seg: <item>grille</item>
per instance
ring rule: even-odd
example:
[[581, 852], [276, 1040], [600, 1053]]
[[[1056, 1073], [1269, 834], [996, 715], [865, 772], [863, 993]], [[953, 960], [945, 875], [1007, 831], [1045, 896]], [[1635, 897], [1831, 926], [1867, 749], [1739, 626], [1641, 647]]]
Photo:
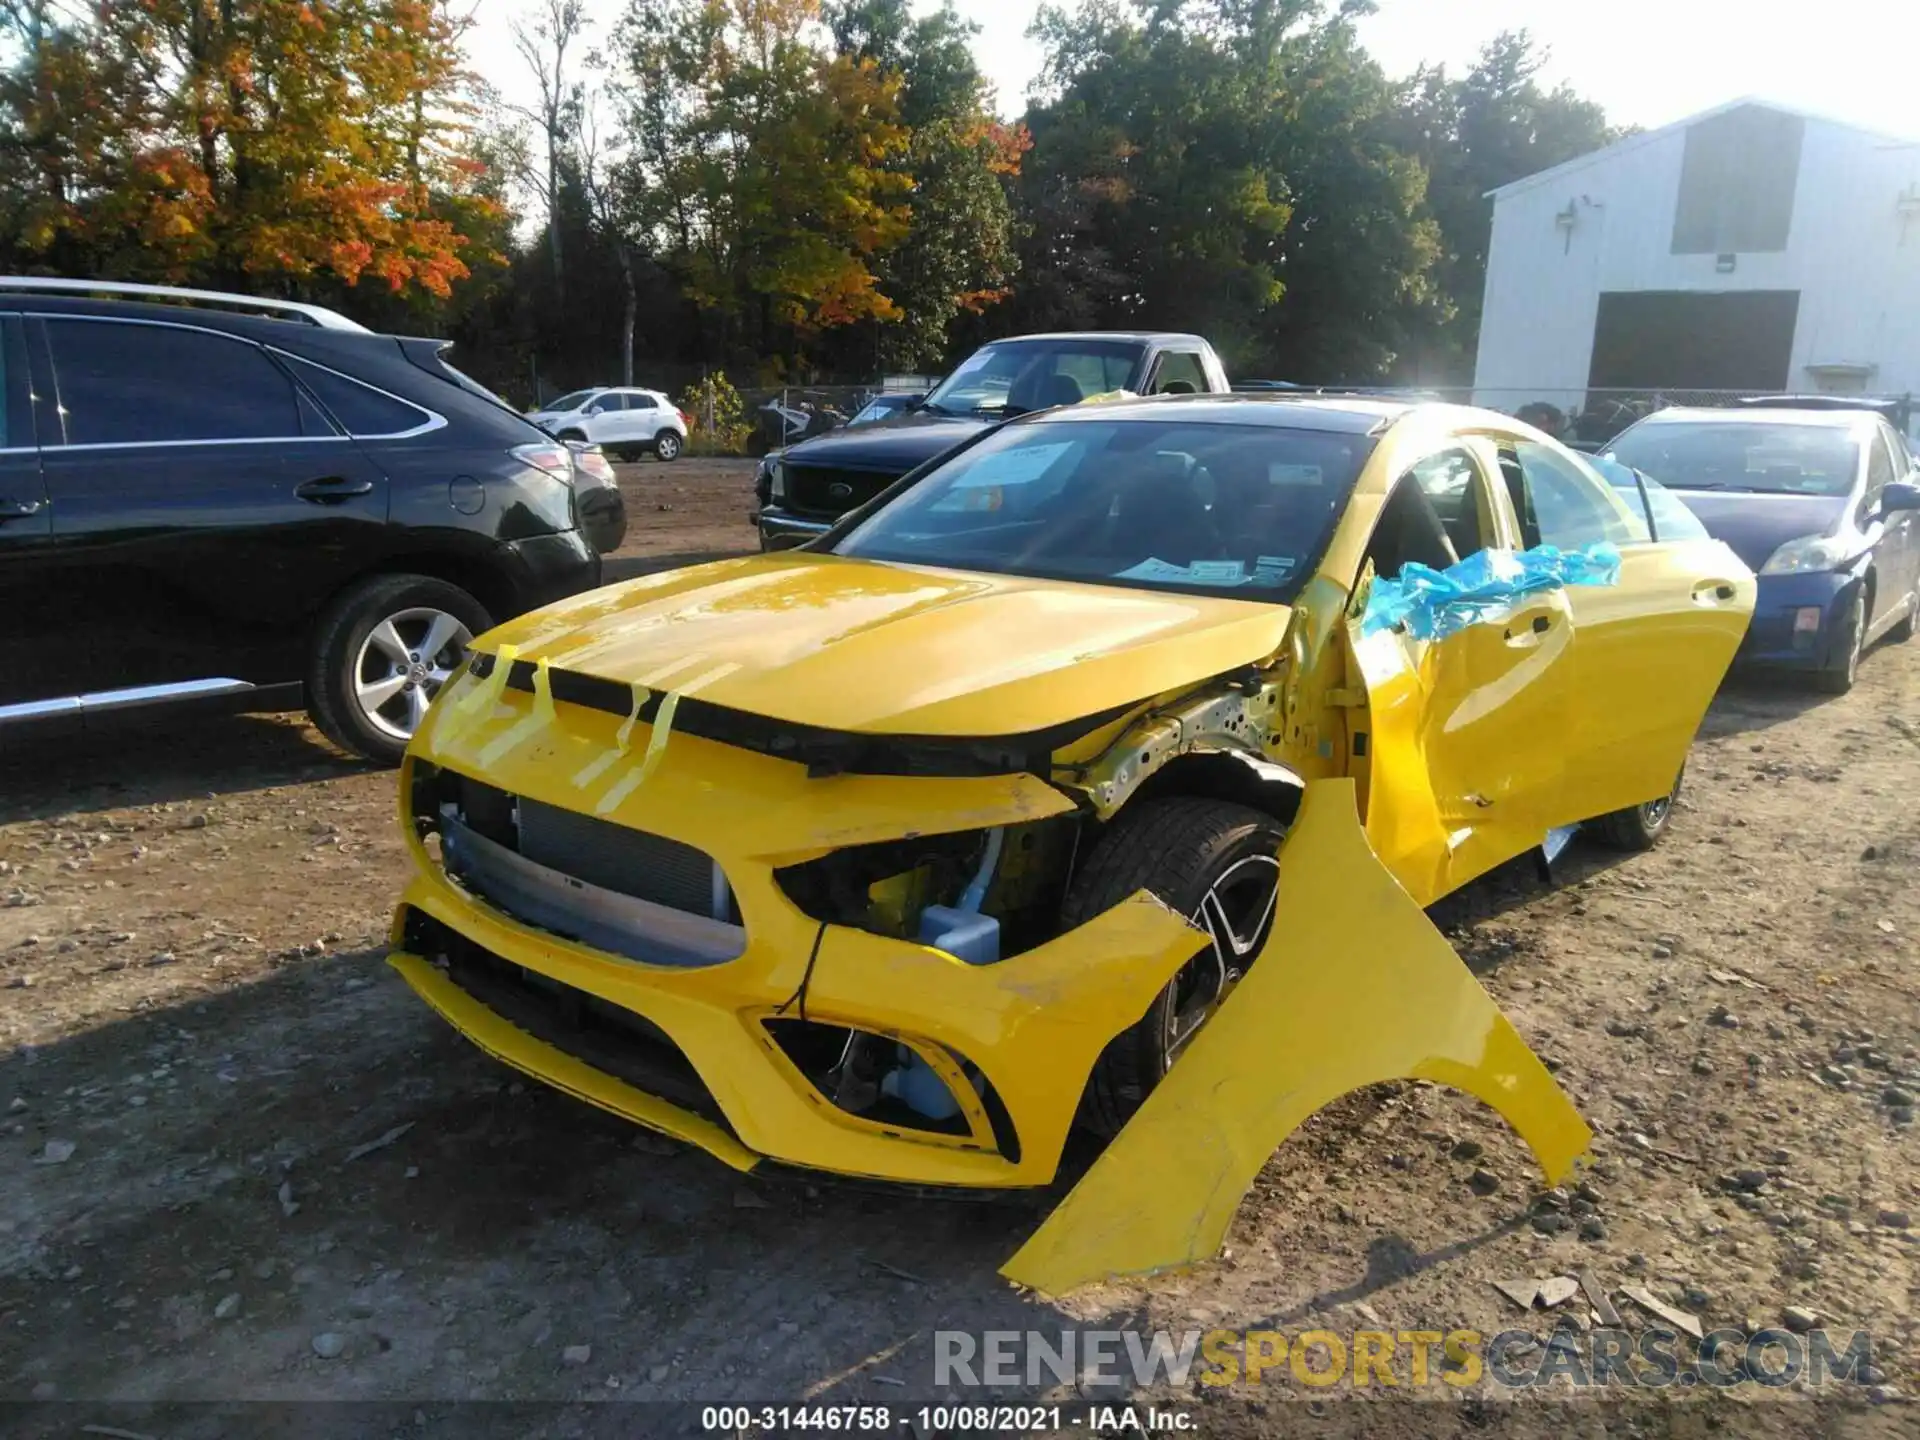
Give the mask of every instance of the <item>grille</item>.
[[801, 465], [784, 462], [789, 508], [797, 511], [832, 517], [845, 513], [872, 498], [898, 478], [896, 473], [857, 469]]
[[[699, 915], [725, 919], [726, 892], [712, 859], [703, 851], [668, 838], [633, 829], [524, 798], [519, 799], [519, 853], [530, 860], [594, 886]], [[716, 892], [720, 898], [720, 913], [716, 915]]]
[[738, 924], [741, 917], [723, 872], [708, 853], [675, 840], [506, 792], [451, 770], [416, 779], [426, 790], [416, 798], [416, 810], [433, 815], [445, 804], [476, 834], [534, 863], [592, 887], [702, 917]]

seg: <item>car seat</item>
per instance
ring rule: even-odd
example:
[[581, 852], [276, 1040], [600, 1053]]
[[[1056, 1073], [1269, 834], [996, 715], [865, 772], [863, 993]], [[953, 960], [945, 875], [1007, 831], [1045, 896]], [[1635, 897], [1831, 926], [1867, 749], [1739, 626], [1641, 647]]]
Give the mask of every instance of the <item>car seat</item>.
[[1069, 375], [1055, 373], [1032, 381], [1024, 380], [1009, 393], [1009, 408], [1024, 411], [1032, 411], [1079, 404], [1085, 397], [1079, 382]]

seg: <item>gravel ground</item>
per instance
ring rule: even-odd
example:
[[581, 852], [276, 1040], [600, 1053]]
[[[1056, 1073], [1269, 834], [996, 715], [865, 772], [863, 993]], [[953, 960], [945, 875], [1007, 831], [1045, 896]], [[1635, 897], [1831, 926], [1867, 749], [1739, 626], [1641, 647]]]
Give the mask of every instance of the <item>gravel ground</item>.
[[[1170, 1393], [1211, 1435], [1483, 1432], [1495, 1419], [1573, 1434], [1914, 1433], [1916, 1153], [1920, 814], [1920, 649], [1881, 648], [1852, 696], [1829, 701], [1743, 684], [1721, 696], [1696, 747], [1679, 816], [1659, 850], [1625, 860], [1575, 846], [1552, 887], [1516, 864], [1443, 903], [1434, 916], [1578, 1102], [1600, 1136], [1586, 1191], [1537, 1199], [1538, 1172], [1497, 1119], [1462, 1096], [1424, 1085], [1378, 1086], [1321, 1114], [1274, 1156], [1239, 1214], [1226, 1256], [1191, 1275], [1094, 1291], [1055, 1306], [1010, 1291], [993, 1272], [1046, 1207], [1045, 1196], [961, 1204], [795, 1178], [742, 1179], [699, 1153], [649, 1136], [498, 1068], [416, 1003], [381, 962], [385, 924], [403, 872], [389, 775], [341, 760], [297, 717], [245, 717], [10, 745], [0, 759], [0, 1401], [462, 1400], [807, 1399], [896, 1405], [933, 1398], [932, 1331], [1092, 1326], [1499, 1330], [1530, 1322], [1491, 1282], [1592, 1271], [1606, 1287], [1637, 1285], [1715, 1328], [1777, 1326], [1795, 1306], [1837, 1330], [1871, 1329], [1882, 1403], [1810, 1404], [1795, 1389], [1546, 1408], [1430, 1384], [1416, 1406], [1271, 1376], [1264, 1389]], [[623, 560], [746, 543], [745, 467], [623, 466], [637, 533]]]

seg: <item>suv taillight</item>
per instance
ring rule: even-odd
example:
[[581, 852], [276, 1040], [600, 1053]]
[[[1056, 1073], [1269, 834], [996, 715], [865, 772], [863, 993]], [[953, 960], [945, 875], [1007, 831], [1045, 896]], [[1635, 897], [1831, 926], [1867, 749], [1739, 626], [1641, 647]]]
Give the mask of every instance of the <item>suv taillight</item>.
[[524, 444], [513, 448], [510, 452], [516, 459], [565, 481], [571, 481], [574, 463], [572, 453], [565, 444], [558, 442]]

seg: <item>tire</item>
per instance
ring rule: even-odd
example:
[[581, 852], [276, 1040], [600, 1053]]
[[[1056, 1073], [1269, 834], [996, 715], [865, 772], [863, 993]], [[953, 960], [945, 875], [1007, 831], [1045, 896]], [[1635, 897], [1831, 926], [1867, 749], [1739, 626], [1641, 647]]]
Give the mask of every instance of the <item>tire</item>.
[[1843, 695], [1854, 689], [1863, 652], [1867, 620], [1867, 596], [1864, 584], [1856, 593], [1838, 641], [1841, 647], [1841, 663], [1813, 673], [1812, 681], [1815, 688], [1828, 694]]
[[1607, 814], [1589, 822], [1581, 828], [1607, 848], [1626, 853], [1638, 853], [1652, 849], [1670, 825], [1672, 814], [1684, 781], [1684, 768], [1667, 797]]
[[[1144, 1017], [1109, 1043], [1091, 1073], [1076, 1121], [1097, 1135], [1112, 1136], [1124, 1125], [1251, 963], [1271, 928], [1278, 850], [1285, 828], [1268, 814], [1233, 803], [1185, 796], [1136, 803], [1109, 826], [1072, 882], [1061, 913], [1065, 927], [1080, 925], [1145, 888], [1178, 912], [1206, 926], [1214, 936], [1214, 946], [1184, 968], [1155, 999]], [[1218, 886], [1223, 908], [1207, 904]], [[1223, 923], [1232, 937], [1223, 941]]]
[[[488, 611], [468, 592], [437, 578], [407, 573], [370, 576], [348, 587], [332, 600], [316, 626], [306, 686], [308, 710], [321, 731], [339, 747], [382, 764], [398, 764], [427, 704], [458, 667], [472, 638], [492, 627]], [[423, 646], [440, 637], [439, 649], [428, 655]], [[373, 702], [397, 680], [384, 700]]]
[[662, 462], [671, 462], [678, 459], [684, 450], [684, 439], [676, 430], [661, 430], [652, 443], [653, 454]]

